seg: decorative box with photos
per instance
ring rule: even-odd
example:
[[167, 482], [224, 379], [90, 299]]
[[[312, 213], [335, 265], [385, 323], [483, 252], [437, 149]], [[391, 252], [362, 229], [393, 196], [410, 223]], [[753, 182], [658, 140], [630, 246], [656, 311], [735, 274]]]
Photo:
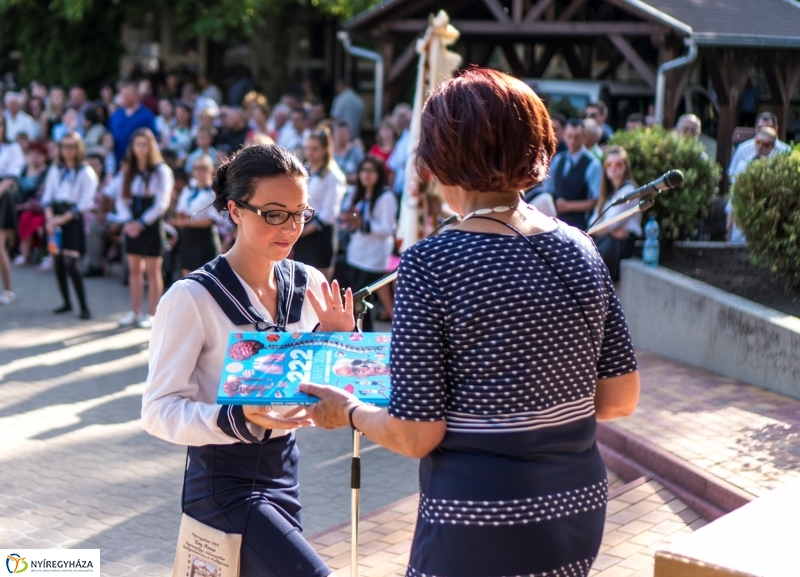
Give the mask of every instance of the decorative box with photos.
[[364, 402], [379, 406], [388, 406], [390, 389], [390, 333], [289, 333], [237, 332], [230, 335], [217, 398], [219, 404], [260, 405], [309, 405], [316, 402], [316, 398], [301, 392], [298, 386], [304, 382], [335, 386], [346, 390]]

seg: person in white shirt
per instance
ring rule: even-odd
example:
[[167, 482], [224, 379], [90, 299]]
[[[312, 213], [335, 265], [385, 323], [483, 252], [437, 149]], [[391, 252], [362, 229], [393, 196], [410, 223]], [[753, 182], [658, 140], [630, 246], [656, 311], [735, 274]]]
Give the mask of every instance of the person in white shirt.
[[[741, 155], [736, 166], [732, 166], [729, 174], [731, 181], [731, 185], [733, 185], [738, 175], [748, 167], [750, 163], [759, 158], [767, 158], [785, 151], [778, 149], [777, 132], [772, 128], [768, 126], [762, 126], [758, 131], [754, 140], [754, 147], [753, 152], [747, 155]], [[739, 244], [746, 244], [746, 236], [736, 223], [732, 202], [729, 199], [725, 209], [727, 217], [727, 228], [726, 232], [728, 242]]]
[[214, 171], [212, 157], [203, 154], [194, 160], [191, 173], [192, 179], [191, 184], [183, 189], [178, 199], [176, 209], [176, 216], [167, 222], [178, 230], [179, 241], [178, 258], [181, 270], [184, 277], [213, 259], [220, 253], [220, 242], [217, 226], [221, 221], [220, 213], [213, 208], [215, 196], [211, 187]]
[[306, 141], [305, 156], [309, 164], [310, 179], [308, 184], [309, 202], [316, 211], [313, 220], [306, 225], [294, 248], [294, 260], [319, 268], [328, 279], [332, 277], [337, 235], [335, 227], [341, 208], [341, 204], [346, 191], [346, 178], [333, 159], [332, 140], [330, 133], [327, 129], [321, 129], [311, 133]]
[[15, 92], [9, 92], [5, 94], [4, 101], [6, 109], [4, 113], [6, 124], [6, 136], [9, 141], [15, 141], [18, 135], [22, 133], [27, 134], [30, 139], [34, 140], [38, 138], [40, 130], [39, 123], [22, 110], [23, 101], [22, 94]]
[[301, 157], [303, 156], [305, 143], [310, 133], [308, 126], [307, 115], [305, 111], [303, 109], [291, 111], [290, 122], [286, 123], [281, 130], [277, 140], [277, 144], [294, 152]]
[[349, 332], [354, 330], [352, 291], [343, 300], [337, 282], [329, 286], [319, 271], [287, 259], [293, 246], [313, 213], [308, 204], [307, 172], [297, 158], [287, 150], [274, 145], [252, 145], [241, 149], [220, 167], [213, 182], [215, 210], [228, 213], [238, 232], [234, 248], [175, 284], [167, 292], [158, 307], [151, 334], [149, 371], [142, 401], [142, 424], [147, 432], [169, 442], [189, 446], [182, 504], [184, 514], [221, 531], [242, 534], [240, 573], [243, 577], [270, 575], [305, 577], [324, 577], [333, 573], [301, 535], [296, 437], [292, 430], [312, 424], [301, 408], [218, 404], [216, 400], [230, 334], [246, 331]]
[[[121, 193], [116, 204], [117, 217], [124, 221], [123, 234], [128, 263], [132, 310], [118, 322], [122, 327], [137, 324], [140, 328], [150, 328], [153, 315], [163, 291], [162, 265], [164, 245], [162, 218], [168, 209], [174, 182], [172, 170], [163, 161], [154, 135], [148, 128], [141, 128], [134, 131], [126, 156], [126, 166]], [[148, 278], [148, 308], [146, 313], [142, 314], [143, 286], [145, 270]]]
[[[605, 149], [604, 169], [597, 206], [591, 217], [590, 222], [600, 224], [609, 220], [636, 206], [636, 200], [617, 206], [611, 206], [620, 197], [633, 191], [636, 187], [629, 158], [624, 148], [617, 146], [610, 146]], [[620, 260], [631, 256], [636, 238], [642, 236], [641, 215], [636, 214], [601, 231], [594, 237], [595, 243], [610, 273], [613, 282], [619, 280], [619, 264]]]
[[8, 239], [13, 235], [17, 227], [17, 219], [15, 205], [15, 185], [25, 166], [24, 152], [18, 143], [8, 141], [6, 130], [6, 119], [0, 114], [0, 278], [2, 282], [3, 290], [0, 294], [0, 305], [10, 304], [17, 297], [12, 290], [11, 277], [11, 260], [6, 248]]
[[[734, 179], [736, 175], [744, 169], [755, 156], [756, 152], [756, 137], [739, 144], [736, 148], [729, 165], [728, 174], [731, 179]], [[773, 129], [777, 135], [778, 127], [777, 116], [770, 112], [764, 112], [759, 114], [756, 120], [756, 132], [765, 127]], [[787, 152], [792, 148], [787, 144], [776, 138], [774, 149], [776, 153]]]
[[45, 208], [46, 226], [49, 249], [52, 254], [58, 285], [63, 301], [62, 306], [52, 311], [57, 314], [72, 311], [72, 306], [68, 289], [67, 276], [71, 279], [81, 310], [79, 317], [84, 320], [91, 318], [86, 298], [82, 276], [77, 264], [86, 250], [86, 241], [84, 225], [84, 214], [92, 209], [98, 186], [98, 179], [96, 173], [85, 161], [86, 154], [84, 145], [79, 135], [74, 132], [66, 132], [59, 145], [60, 149], [59, 161], [50, 168], [46, 176], [42, 204]]
[[[388, 272], [389, 266], [388, 262], [393, 250], [397, 215], [399, 207], [396, 195], [387, 186], [385, 169], [381, 161], [373, 157], [367, 157], [358, 166], [355, 193], [349, 210], [343, 212], [341, 218], [353, 233], [347, 248], [346, 260], [351, 272], [351, 287], [356, 291], [377, 281]], [[392, 303], [391, 292], [378, 292], [388, 318], [392, 316]], [[363, 331], [372, 331], [373, 322], [370, 313], [364, 316]]]

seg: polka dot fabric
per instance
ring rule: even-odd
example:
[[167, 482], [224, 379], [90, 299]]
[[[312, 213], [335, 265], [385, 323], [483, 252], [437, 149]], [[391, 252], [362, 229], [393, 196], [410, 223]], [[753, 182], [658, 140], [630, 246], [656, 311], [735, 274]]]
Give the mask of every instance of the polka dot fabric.
[[604, 465], [595, 444], [594, 390], [597, 380], [626, 374], [638, 368], [627, 326], [606, 268], [591, 239], [578, 230], [560, 223], [554, 231], [528, 236], [534, 247], [518, 236], [451, 231], [417, 244], [402, 255], [393, 320], [390, 415], [402, 419], [424, 421], [447, 420], [445, 441], [420, 464], [420, 508], [408, 575], [483, 577], [506, 575], [586, 575], [600, 545], [607, 492]]

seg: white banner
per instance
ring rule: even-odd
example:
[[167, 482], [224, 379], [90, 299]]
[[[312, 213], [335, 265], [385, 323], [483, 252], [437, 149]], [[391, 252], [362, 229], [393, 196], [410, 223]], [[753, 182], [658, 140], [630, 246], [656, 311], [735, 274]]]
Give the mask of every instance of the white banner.
[[24, 549], [0, 548], [4, 558], [7, 574], [27, 576], [32, 575], [47, 575], [47, 577], [54, 577], [82, 575], [100, 575], [100, 549]]

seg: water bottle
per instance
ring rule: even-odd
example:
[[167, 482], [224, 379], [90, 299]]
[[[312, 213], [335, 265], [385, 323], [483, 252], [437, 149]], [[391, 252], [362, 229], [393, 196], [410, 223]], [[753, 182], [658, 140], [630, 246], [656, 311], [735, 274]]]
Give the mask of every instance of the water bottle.
[[645, 239], [643, 248], [642, 259], [643, 263], [647, 266], [654, 267], [658, 267], [659, 255], [659, 240], [658, 240], [660, 229], [655, 217], [651, 216], [644, 228]]
[[48, 252], [52, 255], [57, 255], [61, 251], [62, 243], [62, 231], [60, 227], [54, 229], [54, 234], [48, 238], [47, 249], [48, 247]]

